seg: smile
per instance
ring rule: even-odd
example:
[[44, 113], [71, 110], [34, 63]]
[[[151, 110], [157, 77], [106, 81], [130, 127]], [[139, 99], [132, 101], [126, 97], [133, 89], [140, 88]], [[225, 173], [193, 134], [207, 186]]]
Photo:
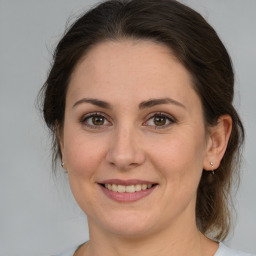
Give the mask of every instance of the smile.
[[124, 193], [133, 193], [138, 192], [144, 190], [150, 189], [153, 185], [154, 184], [139, 184], [124, 186], [126, 185], [109, 184], [104, 184], [105, 188], [106, 188], [111, 191], [115, 192]]
[[158, 185], [157, 183], [147, 182], [148, 181], [130, 180], [126, 181], [120, 180], [110, 180], [98, 183], [100, 186], [104, 194], [109, 198], [117, 202], [134, 202], [146, 197], [152, 193]]

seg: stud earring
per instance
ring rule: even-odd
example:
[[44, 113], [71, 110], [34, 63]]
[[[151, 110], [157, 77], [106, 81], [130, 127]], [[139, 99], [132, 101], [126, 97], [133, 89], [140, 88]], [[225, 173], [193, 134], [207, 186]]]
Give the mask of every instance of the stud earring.
[[215, 173], [214, 169], [213, 168], [214, 165], [212, 161], [211, 160], [210, 164], [212, 168], [212, 175], [216, 174]]
[[65, 173], [69, 173], [68, 172], [64, 167], [64, 162], [61, 162], [61, 166], [64, 170]]

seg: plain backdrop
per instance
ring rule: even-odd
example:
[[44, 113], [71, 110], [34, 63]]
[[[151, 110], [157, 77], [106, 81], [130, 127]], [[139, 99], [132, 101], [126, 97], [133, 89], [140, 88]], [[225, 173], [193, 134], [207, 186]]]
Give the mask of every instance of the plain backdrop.
[[[98, 1], [76, 0], [0, 0], [0, 256], [48, 256], [78, 244], [88, 239], [88, 230], [85, 216], [77, 206], [70, 192], [66, 176], [59, 167], [56, 178], [52, 175], [51, 166], [50, 143], [48, 132], [35, 105], [37, 93], [44, 82], [49, 69], [53, 50], [64, 31], [67, 21], [71, 22], [82, 12], [94, 5]], [[238, 217], [234, 232], [226, 242], [229, 246], [256, 254], [256, 190], [255, 186], [256, 182], [256, 102], [255, 98], [256, 92], [255, 78], [256, 72], [256, 0], [183, 0], [182, 2], [192, 7], [201, 13], [217, 31], [227, 48], [233, 60], [236, 77], [236, 93], [235, 103], [246, 128], [246, 143], [244, 151], [244, 163], [242, 173], [242, 181], [239, 192], [236, 197], [236, 201]]]

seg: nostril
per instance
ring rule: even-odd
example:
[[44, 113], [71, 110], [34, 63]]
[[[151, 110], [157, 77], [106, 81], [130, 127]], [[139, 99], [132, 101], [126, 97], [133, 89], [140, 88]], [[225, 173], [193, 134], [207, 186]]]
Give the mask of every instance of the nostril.
[[124, 170], [134, 168], [142, 164], [145, 160], [145, 156], [143, 150], [136, 144], [138, 143], [128, 142], [128, 139], [124, 139], [123, 136], [121, 138], [118, 136], [112, 146], [111, 144], [107, 153], [106, 158], [107, 162], [112, 166], [114, 166], [121, 170]]

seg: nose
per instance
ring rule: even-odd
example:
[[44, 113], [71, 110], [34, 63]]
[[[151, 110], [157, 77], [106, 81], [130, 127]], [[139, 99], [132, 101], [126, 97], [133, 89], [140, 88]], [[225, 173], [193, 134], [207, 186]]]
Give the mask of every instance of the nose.
[[123, 171], [134, 168], [142, 164], [145, 160], [145, 155], [138, 132], [134, 131], [134, 129], [124, 129], [120, 128], [113, 134], [111, 143], [110, 143], [106, 157], [106, 160], [112, 165]]

